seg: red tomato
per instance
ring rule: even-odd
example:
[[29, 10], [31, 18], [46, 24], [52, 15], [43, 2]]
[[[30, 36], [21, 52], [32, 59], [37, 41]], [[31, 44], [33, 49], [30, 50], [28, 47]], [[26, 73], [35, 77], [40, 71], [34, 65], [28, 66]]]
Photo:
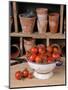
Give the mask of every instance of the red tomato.
[[31, 52], [35, 54], [38, 52], [37, 47], [33, 47], [32, 49], [31, 47]]
[[31, 73], [29, 73], [28, 76], [29, 79], [32, 79], [33, 78], [33, 74]]
[[36, 63], [40, 63], [42, 60], [40, 56], [36, 56], [35, 61]]
[[18, 80], [20, 80], [22, 76], [21, 75], [21, 71], [17, 71], [15, 74], [15, 78]]
[[45, 53], [43, 54], [39, 54], [40, 58], [41, 56], [42, 61], [45, 60], [46, 60], [46, 54]]
[[42, 54], [45, 53], [46, 49], [45, 50], [45, 45], [41, 44], [37, 46], [38, 48], [38, 52]]
[[38, 50], [39, 53], [44, 54], [45, 53], [45, 49], [41, 47], [39, 47]]
[[57, 54], [53, 53], [52, 56], [54, 59], [60, 58], [60, 54], [56, 53]]
[[52, 63], [52, 61], [51, 60], [47, 60], [47, 63]]
[[29, 72], [26, 67], [23, 71], [23, 77], [28, 77]]
[[32, 54], [29, 58], [29, 60], [33, 62], [34, 60], [35, 62], [35, 59], [36, 55], [34, 54]]
[[48, 57], [47, 60], [48, 63], [52, 63], [53, 59], [54, 61], [53, 57]]
[[51, 53], [52, 52], [52, 48], [53, 47], [49, 46], [47, 47], [47, 51]]
[[26, 51], [26, 57], [30, 57], [31, 53], [30, 51]]
[[49, 57], [46, 59], [52, 61], [53, 59], [53, 57]]
[[53, 52], [57, 53], [58, 52], [58, 48], [56, 47], [54, 47], [53, 50]]
[[47, 57], [51, 57], [51, 53], [49, 52], [47, 52], [46, 55]]

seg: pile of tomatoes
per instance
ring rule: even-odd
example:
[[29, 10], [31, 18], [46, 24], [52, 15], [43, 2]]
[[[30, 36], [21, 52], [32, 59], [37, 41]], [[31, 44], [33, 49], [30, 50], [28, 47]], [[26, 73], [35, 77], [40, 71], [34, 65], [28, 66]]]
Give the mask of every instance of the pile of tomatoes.
[[44, 63], [42, 64], [47, 63], [45, 64], [50, 63], [51, 63], [60, 58], [61, 54], [60, 52], [59, 54], [59, 49], [56, 47], [48, 46], [46, 47], [45, 45], [41, 44], [36, 46], [35, 46], [30, 49], [30, 50], [26, 52], [26, 57], [27, 57], [29, 61], [37, 63]]
[[33, 75], [32, 72], [31, 72], [26, 68], [22, 71], [16, 71], [15, 76], [16, 79], [19, 80], [27, 78], [31, 79], [32, 77], [33, 79]]

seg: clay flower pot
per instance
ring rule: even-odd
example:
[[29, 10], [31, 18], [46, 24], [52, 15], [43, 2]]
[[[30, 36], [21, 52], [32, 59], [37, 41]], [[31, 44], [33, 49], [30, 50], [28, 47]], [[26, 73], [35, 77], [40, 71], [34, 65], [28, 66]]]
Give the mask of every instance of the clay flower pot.
[[24, 45], [25, 51], [27, 51], [31, 49], [35, 44], [35, 39], [29, 38], [30, 39], [26, 38], [28, 39], [24, 39]]
[[38, 31], [40, 34], [44, 34], [46, 32], [47, 28], [47, 21], [43, 20], [39, 21], [38, 19], [37, 22]]
[[25, 33], [32, 33], [33, 31], [34, 26], [35, 22], [36, 17], [35, 19], [35, 17], [31, 17], [23, 16], [23, 14], [20, 14], [19, 16], [22, 29], [22, 32]]
[[11, 44], [11, 49], [10, 58], [13, 59], [18, 57], [20, 53], [20, 49], [19, 49], [18, 45], [14, 44], [12, 46]]
[[36, 9], [37, 15], [37, 22], [38, 32], [41, 33], [45, 33], [47, 29], [47, 22], [48, 10], [47, 8], [38, 8]]
[[47, 19], [48, 11], [48, 9], [46, 8], [37, 8], [36, 10], [38, 19]]
[[55, 33], [59, 32], [58, 31], [59, 18], [59, 13], [51, 13], [49, 16], [49, 24], [50, 32]]

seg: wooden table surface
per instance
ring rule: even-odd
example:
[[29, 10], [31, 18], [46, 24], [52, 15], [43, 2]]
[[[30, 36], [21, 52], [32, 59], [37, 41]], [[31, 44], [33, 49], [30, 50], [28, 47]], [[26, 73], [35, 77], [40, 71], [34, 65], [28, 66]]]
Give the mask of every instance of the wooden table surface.
[[26, 66], [28, 69], [28, 70], [32, 71], [31, 70], [28, 65], [27, 63], [20, 63], [22, 64], [18, 64], [16, 65], [10, 66], [10, 88], [24, 87], [28, 87], [37, 86], [42, 86], [55, 85], [62, 85], [63, 84], [64, 86], [65, 82], [65, 66], [63, 65], [59, 67], [56, 67], [54, 71], [54, 74], [50, 79], [46, 80], [41, 80], [34, 78], [30, 79], [18, 80], [15, 79], [15, 72], [19, 70], [23, 70]]

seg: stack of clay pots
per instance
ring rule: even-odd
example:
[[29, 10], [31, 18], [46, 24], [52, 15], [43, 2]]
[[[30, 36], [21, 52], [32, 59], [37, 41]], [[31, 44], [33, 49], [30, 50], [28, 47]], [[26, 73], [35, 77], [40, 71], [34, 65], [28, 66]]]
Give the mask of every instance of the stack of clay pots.
[[37, 15], [37, 23], [38, 31], [39, 33], [43, 33], [44, 34], [46, 32], [47, 28], [47, 24], [48, 20], [47, 22], [48, 13], [48, 9], [46, 8], [38, 8], [36, 9]]

